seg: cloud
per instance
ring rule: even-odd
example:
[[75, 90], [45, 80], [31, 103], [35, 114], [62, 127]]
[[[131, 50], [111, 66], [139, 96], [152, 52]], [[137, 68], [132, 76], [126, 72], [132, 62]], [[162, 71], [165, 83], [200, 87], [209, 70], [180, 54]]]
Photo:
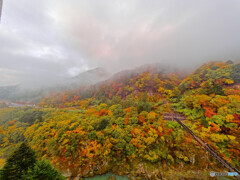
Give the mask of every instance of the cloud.
[[240, 58], [239, 52], [240, 40], [240, 22], [238, 18], [240, 15], [240, 2], [237, 0], [214, 0], [210, 1], [206, 0], [199, 1], [185, 0], [181, 1], [177, 0], [154, 0], [150, 2], [143, 0], [134, 0], [130, 1], [118, 0], [115, 1], [109, 0], [100, 1], [96, 0], [71, 0], [67, 1], [61, 0], [41, 1], [17, 0], [19, 1], [9, 0], [4, 2], [2, 21], [0, 28], [0, 67], [24, 73], [27, 76], [44, 80], [49, 79], [48, 77], [52, 77], [52, 81], [56, 81], [65, 76], [73, 76], [85, 70], [97, 67], [103, 67], [110, 71], [115, 72], [125, 68], [131, 68], [142, 64], [160, 62], [165, 62], [180, 66], [195, 66], [210, 60], [225, 60], [229, 59], [236, 60]]
[[8, 84], [13, 85], [14, 85], [18, 84], [20, 79], [18, 79], [15, 77], [20, 77], [22, 75], [21, 72], [16, 71], [9, 69], [0, 68], [0, 87], [3, 86], [10, 85]]

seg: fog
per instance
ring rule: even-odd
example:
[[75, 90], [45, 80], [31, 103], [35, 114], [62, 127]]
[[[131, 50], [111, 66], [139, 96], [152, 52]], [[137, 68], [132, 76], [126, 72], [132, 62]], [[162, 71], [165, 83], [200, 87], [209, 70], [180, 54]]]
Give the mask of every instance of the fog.
[[23, 83], [28, 85], [37, 84], [50, 84], [57, 83], [77, 75], [87, 70], [102, 67], [112, 73], [150, 63], [162, 63], [182, 67], [195, 67], [207, 61], [214, 60], [226, 60], [230, 59], [235, 61], [240, 59], [239, 49], [240, 45], [240, 0], [203, 0], [199, 1], [187, 0], [154, 0], [150, 1], [142, 0], [101, 0], [43, 0], [39, 1], [23, 0], [4, 0], [0, 28], [0, 86]]

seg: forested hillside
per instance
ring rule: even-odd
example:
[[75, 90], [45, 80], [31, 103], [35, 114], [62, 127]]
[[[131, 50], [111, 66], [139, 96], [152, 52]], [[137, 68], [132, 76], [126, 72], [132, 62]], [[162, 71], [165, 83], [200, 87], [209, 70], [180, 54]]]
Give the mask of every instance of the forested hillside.
[[163, 113], [177, 112], [185, 116], [184, 124], [188, 127], [226, 160], [236, 168], [240, 169], [240, 64], [235, 64], [230, 61], [225, 62], [210, 62], [200, 67], [189, 75], [165, 70], [161, 71], [155, 68], [149, 68], [142, 72], [137, 72], [106, 81], [100, 84], [86, 88], [82, 87], [74, 90], [52, 94], [42, 99], [37, 108], [8, 108], [3, 106], [0, 110], [0, 146], [1, 166], [11, 152], [15, 150], [16, 146], [25, 141], [37, 152], [39, 159], [46, 158], [50, 160], [52, 164], [63, 173], [74, 177], [78, 176], [83, 177], [92, 176], [96, 174], [102, 174], [111, 171], [121, 175], [126, 174], [153, 179], [181, 177], [204, 178], [209, 175], [209, 171], [214, 170], [224, 171], [224, 167], [206, 153], [204, 149], [186, 132], [182, 128], [177, 122], [164, 120]]

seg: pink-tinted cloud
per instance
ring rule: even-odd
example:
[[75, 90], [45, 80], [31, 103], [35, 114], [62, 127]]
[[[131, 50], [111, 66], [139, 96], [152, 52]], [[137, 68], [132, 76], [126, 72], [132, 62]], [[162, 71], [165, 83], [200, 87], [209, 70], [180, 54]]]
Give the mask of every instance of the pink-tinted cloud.
[[47, 79], [50, 81], [48, 77], [54, 77], [53, 81], [66, 75], [75, 74], [82, 71], [100, 66], [105, 68], [109, 71], [115, 72], [125, 68], [131, 68], [144, 64], [160, 62], [165, 62], [180, 66], [195, 66], [210, 60], [223, 60], [230, 59], [235, 60], [240, 59], [239, 49], [240, 45], [240, 0], [203, 0], [199, 1], [187, 0], [154, 0], [150, 1], [142, 0], [133, 0], [129, 1], [121, 0], [105, 0], [101, 1], [97, 0], [83, 0], [79, 1], [75, 0], [43, 0], [39, 1], [19, 0], [5, 0], [0, 29], [0, 67], [19, 71], [25, 73], [27, 77]]

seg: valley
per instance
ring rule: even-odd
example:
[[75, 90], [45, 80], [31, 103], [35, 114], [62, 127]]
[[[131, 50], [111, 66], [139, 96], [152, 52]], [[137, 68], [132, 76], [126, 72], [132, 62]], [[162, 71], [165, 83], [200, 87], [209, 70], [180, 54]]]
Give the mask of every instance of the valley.
[[110, 172], [133, 179], [176, 179], [186, 178], [207, 179], [210, 171], [225, 172], [229, 170], [237, 171], [240, 166], [240, 130], [240, 91], [239, 87], [240, 79], [240, 65], [231, 61], [225, 62], [209, 62], [201, 66], [191, 73], [183, 73], [153, 66], [149, 68], [136, 69], [127, 73], [121, 73], [103, 81], [86, 86], [79, 85], [75, 88], [47, 94], [39, 99], [37, 104], [34, 100], [22, 107], [18, 104], [2, 102], [0, 110], [0, 153], [1, 159], [0, 164], [3, 168], [5, 161], [14, 150], [23, 142], [27, 142], [37, 153], [38, 159], [48, 159], [54, 167], [69, 178], [85, 178]]

